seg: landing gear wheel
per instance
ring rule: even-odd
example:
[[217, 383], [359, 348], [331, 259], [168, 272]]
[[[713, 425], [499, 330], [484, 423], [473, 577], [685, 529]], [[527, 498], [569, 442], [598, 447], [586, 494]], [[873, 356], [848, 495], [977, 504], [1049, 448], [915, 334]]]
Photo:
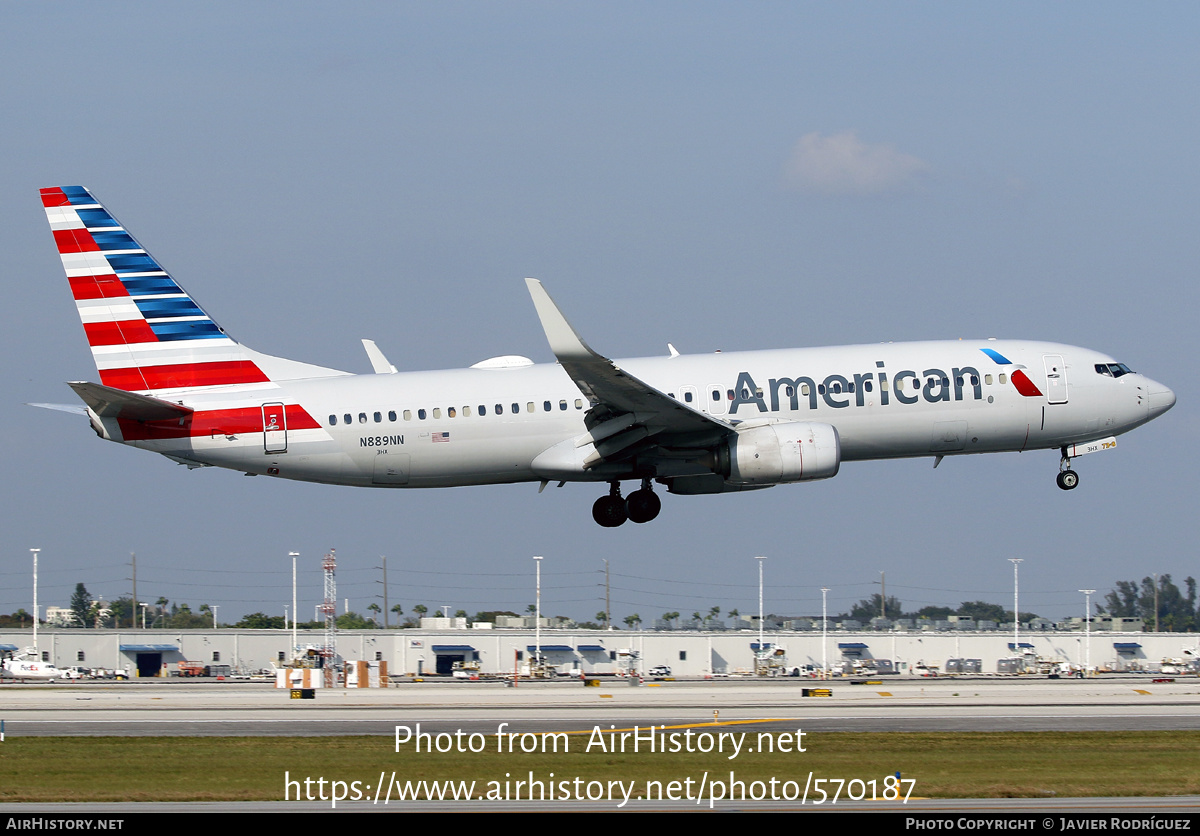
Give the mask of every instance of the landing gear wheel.
[[628, 519], [636, 523], [646, 523], [656, 518], [661, 510], [661, 500], [652, 490], [644, 488], [633, 492], [628, 496], [625, 504]]
[[1079, 484], [1079, 476], [1074, 470], [1064, 470], [1059, 473], [1056, 480], [1059, 488], [1063, 490], [1072, 490]]
[[594, 520], [603, 527], [617, 527], [623, 524], [627, 519], [626, 504], [624, 499], [618, 494], [599, 497], [594, 504], [592, 511]]

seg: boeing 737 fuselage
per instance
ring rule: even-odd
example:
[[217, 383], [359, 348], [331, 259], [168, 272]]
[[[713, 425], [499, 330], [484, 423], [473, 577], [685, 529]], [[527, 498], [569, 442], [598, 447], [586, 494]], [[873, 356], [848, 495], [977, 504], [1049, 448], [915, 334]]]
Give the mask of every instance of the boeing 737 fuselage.
[[[723, 493], [833, 477], [844, 461], [1049, 449], [1060, 451], [1058, 486], [1068, 491], [1079, 483], [1072, 458], [1116, 446], [1116, 437], [1160, 415], [1176, 403], [1173, 391], [1099, 352], [1050, 342], [967, 340], [681, 355], [613, 361], [595, 352], [581, 339], [537, 280], [525, 280], [557, 364], [540, 364], [515, 356], [493, 358], [466, 369], [398, 373], [373, 342], [363, 340], [375, 374], [357, 375], [260, 354], [232, 340], [82, 186], [42, 189], [42, 198], [102, 382], [70, 382], [99, 436], [157, 452], [190, 467], [215, 466], [283, 478], [366, 487], [421, 488], [524, 482], [605, 482], [611, 489], [592, 506], [595, 520], [606, 527], [655, 519], [661, 507], [654, 483], [675, 494]], [[641, 484], [623, 498], [622, 480]]]

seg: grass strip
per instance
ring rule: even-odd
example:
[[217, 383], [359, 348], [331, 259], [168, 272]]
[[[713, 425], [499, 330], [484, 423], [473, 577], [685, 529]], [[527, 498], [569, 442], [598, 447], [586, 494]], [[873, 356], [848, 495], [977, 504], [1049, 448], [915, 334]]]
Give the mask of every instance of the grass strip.
[[[885, 778], [897, 772], [916, 781], [912, 797], [1017, 797], [1156, 796], [1200, 794], [1200, 732], [805, 733], [804, 752], [747, 751], [760, 742], [754, 729], [746, 732], [741, 753], [731, 760], [728, 740], [724, 752], [665, 753], [604, 751], [586, 736], [569, 737], [569, 751], [552, 752], [496, 752], [496, 736], [489, 735], [485, 752], [418, 753], [410, 743], [397, 752], [391, 737], [9, 737], [0, 747], [0, 800], [7, 802], [285, 800], [285, 774], [301, 788], [308, 777], [310, 793], [331, 793], [330, 784], [320, 790], [316, 780], [359, 782], [358, 792], [372, 798], [382, 773], [390, 785], [393, 772], [397, 781], [475, 781], [475, 797], [486, 797], [490, 789], [506, 798], [528, 797], [527, 790], [514, 794], [514, 782], [533, 780], [557, 785], [551, 791], [557, 798], [563, 782], [632, 782], [632, 797], [670, 793], [669, 782], [677, 782], [682, 795], [690, 778], [693, 792], [706, 772], [708, 782], [796, 782], [802, 789], [810, 778], [873, 781], [881, 794]], [[831, 797], [838, 785], [824, 785]]]

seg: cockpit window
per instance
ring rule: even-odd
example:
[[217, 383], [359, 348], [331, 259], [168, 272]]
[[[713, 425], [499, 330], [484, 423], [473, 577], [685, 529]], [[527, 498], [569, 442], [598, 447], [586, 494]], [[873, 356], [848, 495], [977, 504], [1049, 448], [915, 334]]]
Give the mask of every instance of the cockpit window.
[[1135, 373], [1127, 365], [1120, 363], [1113, 363], [1111, 364], [1095, 364], [1095, 372], [1099, 374], [1116, 378], [1128, 374]]

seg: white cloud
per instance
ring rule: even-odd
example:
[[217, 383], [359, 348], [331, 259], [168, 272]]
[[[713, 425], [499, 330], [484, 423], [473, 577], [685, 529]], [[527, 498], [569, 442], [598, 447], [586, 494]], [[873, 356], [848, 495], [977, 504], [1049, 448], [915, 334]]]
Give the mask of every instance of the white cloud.
[[801, 136], [784, 168], [788, 185], [801, 190], [829, 194], [871, 194], [897, 190], [911, 184], [931, 167], [919, 158], [900, 152], [890, 145], [864, 143], [853, 130], [825, 136], [814, 132]]

